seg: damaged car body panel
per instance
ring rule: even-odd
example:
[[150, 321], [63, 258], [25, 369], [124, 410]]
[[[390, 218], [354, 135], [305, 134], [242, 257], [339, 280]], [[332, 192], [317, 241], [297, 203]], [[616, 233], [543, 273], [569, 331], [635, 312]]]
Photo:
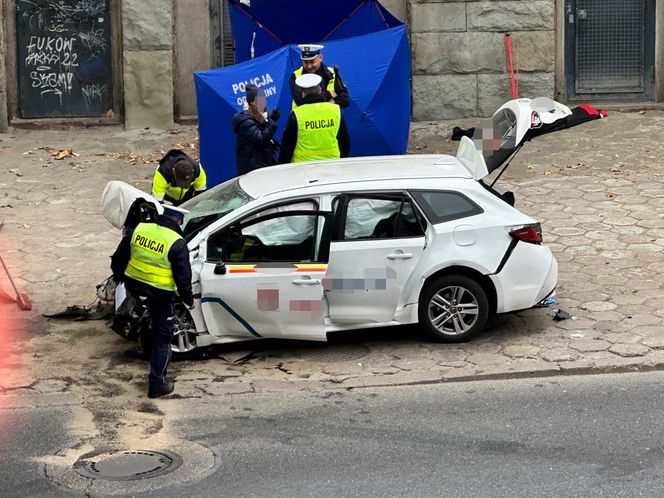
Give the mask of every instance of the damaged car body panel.
[[[516, 152], [533, 137], [604, 116], [588, 107], [571, 109], [549, 99], [519, 99], [506, 103], [470, 137], [463, 137], [456, 157], [441, 155], [364, 157], [276, 166], [261, 169], [228, 181], [182, 204], [188, 211], [182, 228], [189, 246], [196, 308], [190, 311], [183, 306], [177, 306], [173, 351], [182, 353], [208, 345], [270, 337], [325, 341], [329, 332], [419, 322], [431, 340], [450, 342], [465, 341], [479, 333], [492, 313], [503, 313], [536, 306], [555, 292], [558, 265], [549, 248], [543, 244], [540, 223], [514, 208], [514, 194], [499, 187], [488, 176], [502, 166], [503, 172]], [[120, 181], [104, 190], [102, 211], [114, 226], [128, 229], [160, 212], [161, 206], [149, 196]], [[145, 335], [147, 317], [139, 296], [119, 297], [114, 329], [129, 339]]]

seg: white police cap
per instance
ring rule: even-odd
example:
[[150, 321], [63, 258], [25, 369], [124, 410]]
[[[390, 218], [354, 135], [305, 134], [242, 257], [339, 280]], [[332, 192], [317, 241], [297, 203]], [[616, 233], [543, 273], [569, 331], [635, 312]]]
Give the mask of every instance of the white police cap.
[[183, 220], [185, 216], [189, 213], [189, 211], [175, 206], [167, 205], [163, 205], [164, 210], [163, 214], [167, 216], [173, 217], [178, 219]]
[[323, 78], [319, 75], [314, 73], [306, 73], [296, 78], [295, 82], [298, 87], [305, 89], [313, 88], [321, 84]]
[[324, 47], [323, 45], [311, 44], [302, 44], [298, 45], [301, 51], [301, 60], [310, 60], [314, 59], [318, 55], [319, 55], [321, 51]]

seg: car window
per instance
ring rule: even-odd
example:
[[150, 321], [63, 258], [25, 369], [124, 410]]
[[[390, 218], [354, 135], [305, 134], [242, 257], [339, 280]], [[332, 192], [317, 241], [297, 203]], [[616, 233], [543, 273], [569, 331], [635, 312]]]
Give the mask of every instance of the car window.
[[438, 223], [466, 217], [482, 213], [483, 209], [463, 195], [457, 192], [445, 191], [411, 191], [411, 194], [420, 206], [429, 220], [433, 223]]
[[343, 240], [380, 239], [419, 236], [423, 235], [423, 229], [412, 203], [407, 199], [385, 199], [353, 197], [349, 199], [347, 204], [343, 234]]
[[[309, 229], [307, 225], [308, 221], [301, 217], [290, 216], [290, 217], [276, 218], [280, 221], [265, 225], [260, 224], [250, 226], [245, 229], [247, 234], [253, 234], [257, 236], [266, 244], [273, 244], [290, 240], [297, 237], [300, 232], [305, 232]], [[270, 207], [242, 219], [241, 223], [244, 224], [254, 219], [276, 213], [294, 211], [312, 211], [317, 209], [318, 204], [312, 200], [305, 200], [297, 202]]]
[[182, 204], [180, 207], [189, 211], [184, 220], [182, 228], [186, 239], [190, 240], [199, 232], [206, 227], [213, 223], [218, 219], [253, 200], [247, 193], [242, 190], [237, 179], [232, 179], [197, 196]]
[[318, 204], [313, 200], [308, 199], [295, 202], [268, 207], [242, 219], [243, 223], [260, 217], [279, 212], [297, 211], [304, 210], [315, 210], [318, 208]]
[[321, 217], [315, 214], [294, 214], [284, 213], [284, 216], [272, 216], [266, 219], [260, 218], [246, 226], [238, 224], [222, 229], [209, 237], [207, 247], [208, 260], [221, 260], [228, 262], [306, 262], [315, 261], [316, 253], [316, 238], [317, 226]]

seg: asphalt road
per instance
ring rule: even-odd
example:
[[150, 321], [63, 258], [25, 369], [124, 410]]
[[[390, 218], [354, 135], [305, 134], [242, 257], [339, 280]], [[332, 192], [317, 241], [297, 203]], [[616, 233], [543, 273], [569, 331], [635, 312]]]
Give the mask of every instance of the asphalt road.
[[219, 470], [196, 486], [197, 492], [210, 497], [217, 491], [226, 496], [376, 497], [391, 496], [652, 496], [664, 493], [664, 373], [651, 373], [483, 382], [370, 389], [283, 396], [251, 396], [224, 400], [223, 414], [193, 417], [176, 425], [176, 429], [211, 446], [222, 460]]
[[[191, 496], [286, 496], [291, 497], [476, 496], [656, 496], [664, 493], [664, 373], [608, 375], [483, 382], [273, 394], [249, 394], [200, 400], [186, 399], [167, 401], [182, 406], [184, 415], [169, 424], [169, 430], [182, 439], [204, 444], [216, 453], [219, 463], [207, 478], [160, 490], [160, 478], [153, 478], [153, 491], [136, 496], [172, 497]], [[32, 457], [47, 454], [65, 446], [68, 439], [56, 430], [69, 409], [65, 403], [52, 412], [59, 416], [46, 417], [43, 405], [25, 413], [14, 426], [14, 442], [0, 449], [5, 461], [0, 471], [5, 486], [0, 488], [0, 496], [64, 496], [69, 494], [48, 487]], [[132, 496], [130, 482], [124, 489]]]

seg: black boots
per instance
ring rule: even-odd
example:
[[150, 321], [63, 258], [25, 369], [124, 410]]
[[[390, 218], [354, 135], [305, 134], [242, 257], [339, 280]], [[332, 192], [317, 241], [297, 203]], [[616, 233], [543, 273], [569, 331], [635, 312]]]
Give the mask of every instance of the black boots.
[[174, 390], [174, 382], [165, 382], [160, 388], [154, 391], [148, 391], [148, 398], [156, 398], [167, 395], [171, 394]]

